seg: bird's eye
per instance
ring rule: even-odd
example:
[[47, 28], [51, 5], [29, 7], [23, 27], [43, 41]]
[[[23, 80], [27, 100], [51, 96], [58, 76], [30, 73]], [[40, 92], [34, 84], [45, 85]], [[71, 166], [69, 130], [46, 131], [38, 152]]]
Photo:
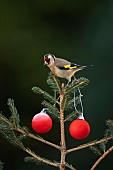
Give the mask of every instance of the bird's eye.
[[51, 55], [48, 55], [49, 60], [51, 57]]

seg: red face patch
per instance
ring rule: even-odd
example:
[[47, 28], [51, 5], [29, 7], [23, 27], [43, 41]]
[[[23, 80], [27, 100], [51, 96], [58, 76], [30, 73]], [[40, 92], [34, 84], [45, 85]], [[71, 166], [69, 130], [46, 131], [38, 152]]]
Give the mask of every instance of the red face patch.
[[50, 58], [45, 57], [44, 60], [45, 61], [49, 64], [50, 62]]
[[50, 59], [46, 57], [45, 59], [44, 57], [44, 61], [46, 61], [50, 60]]

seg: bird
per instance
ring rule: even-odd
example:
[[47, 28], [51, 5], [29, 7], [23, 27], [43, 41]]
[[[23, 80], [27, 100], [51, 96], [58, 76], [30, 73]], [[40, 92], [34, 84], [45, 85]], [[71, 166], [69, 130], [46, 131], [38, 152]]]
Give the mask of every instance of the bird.
[[64, 78], [68, 80], [68, 85], [71, 81], [71, 80], [75, 73], [85, 68], [86, 67], [88, 66], [85, 66], [73, 63], [64, 59], [56, 57], [52, 54], [45, 54], [44, 57], [44, 65], [47, 65], [53, 73], [57, 76], [61, 78]]

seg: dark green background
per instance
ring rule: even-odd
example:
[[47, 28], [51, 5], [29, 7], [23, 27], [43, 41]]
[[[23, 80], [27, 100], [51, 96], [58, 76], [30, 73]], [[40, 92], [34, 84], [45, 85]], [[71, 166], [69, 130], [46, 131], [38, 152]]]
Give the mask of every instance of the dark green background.
[[[76, 63], [88, 65], [94, 65], [76, 74], [76, 77], [84, 76], [90, 80], [90, 84], [82, 90], [83, 95], [84, 112], [86, 120], [88, 121], [91, 127], [91, 132], [87, 139], [81, 141], [77, 141], [71, 138], [68, 131], [69, 122], [66, 127], [66, 133], [67, 147], [71, 148], [95, 139], [99, 139], [103, 137], [103, 134], [106, 127], [105, 120], [109, 119], [113, 119], [113, 41], [113, 0], [98, 0], [94, 1], [82, 0], [67, 0], [63, 1], [57, 0], [51, 0], [47, 1], [41, 0], [16, 0], [18, 1], [10, 0], [2, 0], [0, 3], [0, 108], [6, 116], [9, 116], [9, 111], [7, 105], [7, 99], [11, 97], [14, 99], [21, 119], [21, 125], [27, 126], [33, 131], [31, 128], [31, 118], [42, 109], [41, 103], [43, 99], [42, 96], [34, 94], [30, 89], [34, 86], [38, 86], [50, 93], [50, 89], [46, 82], [49, 71], [49, 69], [43, 65], [43, 55], [50, 52], [57, 56], [61, 57]], [[16, 170], [57, 169], [49, 166], [37, 166], [31, 163], [25, 163], [23, 159], [27, 154], [20, 150], [12, 146], [4, 139], [0, 136], [0, 159], [5, 163], [4, 170], [10, 170], [8, 169]], [[67, 161], [75, 166], [79, 170], [89, 170], [98, 157], [89, 150], [83, 150], [71, 153], [67, 157]], [[51, 148], [33, 140], [27, 140], [28, 144], [36, 153], [46, 158], [54, 159], [58, 160], [59, 153]], [[59, 127], [57, 122], [53, 122], [53, 129], [47, 134], [42, 136], [52, 142], [59, 143]], [[97, 167], [97, 170], [105, 169], [109, 170], [113, 170], [113, 152]]]

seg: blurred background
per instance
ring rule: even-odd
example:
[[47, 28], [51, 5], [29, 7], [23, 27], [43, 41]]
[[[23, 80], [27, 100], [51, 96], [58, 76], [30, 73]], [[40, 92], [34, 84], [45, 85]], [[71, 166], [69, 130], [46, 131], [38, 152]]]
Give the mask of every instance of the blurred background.
[[[32, 86], [37, 86], [51, 93], [50, 87], [47, 85], [46, 81], [49, 71], [47, 67], [43, 65], [43, 55], [50, 52], [56, 56], [61, 57], [76, 63], [83, 65], [89, 65], [88, 68], [76, 74], [77, 78], [82, 77], [87, 77], [91, 83], [82, 90], [83, 98], [84, 112], [86, 120], [88, 121], [91, 127], [91, 132], [88, 138], [78, 142], [70, 137], [68, 130], [69, 122], [66, 127], [66, 132], [67, 148], [72, 148], [89, 141], [102, 138], [106, 127], [105, 121], [109, 119], [113, 119], [113, 40], [113, 1], [109, 0], [108, 1], [102, 0], [91, 1], [87, 0], [67, 0], [63, 1], [57, 0], [51, 0], [47, 1], [41, 0], [16, 0], [18, 1], [10, 0], [11, 1], [5, 0], [0, 2], [0, 110], [2, 110], [4, 115], [8, 117], [10, 115], [7, 103], [7, 98], [13, 98], [21, 119], [21, 125], [26, 126], [33, 132], [31, 125], [31, 120], [34, 115], [42, 110], [41, 102], [43, 101], [43, 96], [34, 94], [31, 90]], [[36, 170], [41, 169], [45, 170], [49, 169], [52, 170], [57, 168], [47, 166], [37, 166], [32, 163], [24, 163], [24, 157], [29, 155], [11, 145], [4, 139], [0, 136], [0, 159], [5, 163], [4, 170]], [[67, 161], [73, 165], [79, 170], [89, 170], [94, 163], [99, 158], [88, 149], [85, 149], [80, 151], [71, 153], [67, 156]], [[42, 157], [59, 160], [60, 153], [50, 147], [38, 142], [31, 140], [27, 140], [25, 144]], [[53, 128], [49, 133], [41, 136], [50, 141], [59, 144], [60, 139], [58, 122], [54, 121]], [[111, 170], [113, 166], [113, 153], [110, 153], [97, 168], [97, 170], [108, 169], [106, 170]], [[89, 66], [93, 64], [93, 68]]]

